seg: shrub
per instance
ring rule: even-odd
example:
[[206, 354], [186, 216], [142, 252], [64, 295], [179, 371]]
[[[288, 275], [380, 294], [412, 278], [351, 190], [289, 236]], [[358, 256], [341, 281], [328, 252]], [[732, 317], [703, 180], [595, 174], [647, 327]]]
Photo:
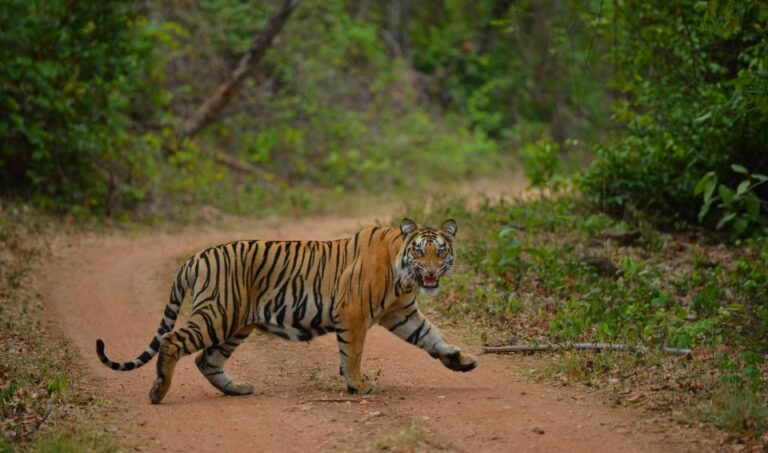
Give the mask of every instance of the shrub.
[[[765, 174], [768, 166], [765, 156], [765, 144], [768, 139], [768, 81], [764, 74], [768, 63], [768, 14], [757, 0], [706, 2], [689, 1], [677, 2], [628, 0], [617, 4], [614, 19], [617, 23], [615, 56], [617, 71], [613, 85], [621, 94], [615, 105], [615, 119], [625, 128], [619, 139], [597, 149], [594, 164], [582, 180], [584, 190], [608, 209], [621, 214], [628, 206], [637, 207], [659, 220], [697, 222], [701, 204], [700, 196], [693, 193], [697, 183], [710, 171], [727, 187], [737, 187], [742, 176], [731, 171], [731, 164], [739, 164], [751, 173]], [[729, 206], [717, 206], [702, 220], [713, 229], [728, 212]], [[755, 187], [754, 194], [764, 200], [768, 197], [768, 186]], [[751, 232], [749, 228], [741, 228], [741, 222], [731, 222], [737, 233]]]
[[139, 15], [137, 11], [123, 2], [71, 2], [59, 0], [8, 0], [0, 6], [0, 109], [0, 188], [34, 194], [44, 207], [63, 210], [76, 206], [103, 212], [116, 205], [134, 202], [142, 197], [137, 180], [151, 173], [154, 156], [136, 129], [138, 122], [157, 120], [157, 109], [169, 101], [168, 93], [154, 86], [163, 75], [153, 55], [163, 32]]

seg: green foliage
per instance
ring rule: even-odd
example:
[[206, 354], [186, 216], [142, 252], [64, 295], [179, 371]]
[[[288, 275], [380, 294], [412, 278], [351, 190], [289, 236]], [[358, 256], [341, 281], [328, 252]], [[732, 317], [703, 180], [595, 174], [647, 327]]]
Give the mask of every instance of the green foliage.
[[26, 205], [9, 205], [2, 203], [0, 210], [0, 301], [0, 405], [0, 451], [34, 450], [55, 451], [101, 451], [111, 443], [108, 434], [102, 432], [92, 436], [91, 431], [99, 431], [101, 427], [92, 417], [88, 417], [88, 427], [78, 425], [77, 421], [94, 403], [93, 397], [79, 387], [79, 369], [72, 364], [77, 362], [76, 354], [69, 344], [47, 327], [46, 314], [38, 295], [33, 294], [28, 288], [30, 275], [40, 258], [46, 256], [47, 247], [42, 238], [49, 237], [51, 226], [46, 224], [48, 219]]
[[[732, 164], [731, 169], [735, 172], [744, 176], [735, 189], [722, 184], [718, 184], [718, 175], [714, 172], [709, 172], [696, 184], [694, 194], [703, 196], [703, 204], [697, 216], [700, 222], [706, 217], [715, 202], [720, 201], [716, 206], [722, 214], [715, 227], [719, 230], [727, 227], [736, 236], [741, 236], [756, 230], [768, 234], [768, 217], [761, 215], [762, 205], [768, 205], [768, 201], [760, 199], [755, 189], [768, 181], [768, 176], [755, 173], [751, 174], [742, 165]], [[717, 188], [717, 195], [714, 194]]]
[[[612, 390], [612, 398], [619, 402], [634, 394], [633, 405], [642, 397], [654, 411], [687, 406], [692, 409], [679, 417], [691, 416], [756, 441], [768, 428], [765, 381], [768, 376], [764, 359], [768, 346], [768, 237], [737, 241], [733, 245], [712, 244], [711, 237], [660, 233], [644, 223], [623, 222], [599, 212], [581, 199], [562, 196], [484, 206], [471, 212], [462, 200], [448, 200], [433, 207], [429, 215], [417, 214], [433, 224], [449, 215], [459, 223], [456, 269], [429, 307], [472, 326], [480, 326], [482, 340], [491, 344], [514, 341], [522, 344], [601, 341], [651, 346], [648, 354], [609, 352], [596, 353], [577, 351], [542, 358], [553, 363], [537, 375], [555, 377], [559, 385], [574, 381]], [[653, 350], [661, 346], [695, 349], [692, 357], [680, 359]], [[718, 366], [717, 356], [725, 353]]]
[[595, 1], [556, 2], [547, 1], [490, 2], [458, 1], [441, 3], [419, 2], [415, 5], [409, 38], [412, 45], [413, 68], [431, 77], [430, 91], [439, 102], [467, 116], [475, 126], [496, 138], [507, 139], [522, 144], [541, 135], [546, 130], [559, 144], [569, 137], [595, 136], [605, 123], [609, 101], [601, 85], [608, 77], [608, 66], [602, 57], [607, 42], [596, 37], [604, 34], [603, 2]]
[[737, 358], [733, 358], [723, 355], [720, 359], [720, 385], [714, 393], [711, 403], [704, 408], [701, 414], [702, 418], [712, 422], [717, 426], [730, 432], [751, 431], [768, 431], [768, 407], [761, 397], [761, 389], [764, 384], [760, 376], [759, 368], [764, 361], [761, 355], [748, 352], [744, 352]]
[[0, 5], [0, 62], [0, 135], [3, 139], [0, 151], [0, 184], [5, 190], [30, 191], [47, 208], [66, 209], [76, 205], [90, 211], [102, 212], [116, 205], [135, 203], [143, 194], [129, 190], [138, 186], [137, 182], [151, 175], [154, 158], [141, 139], [135, 136], [137, 120], [152, 121], [157, 117], [156, 110], [170, 100], [169, 94], [156, 86], [162, 79], [161, 66], [155, 60], [155, 51], [162, 36], [162, 30], [139, 15], [135, 9], [120, 2], [103, 3], [52, 1], [23, 1], [11, 0]]
[[559, 183], [553, 180], [560, 168], [559, 144], [547, 138], [542, 138], [536, 142], [525, 145], [522, 149], [521, 154], [526, 176], [528, 178], [530, 187], [548, 187], [554, 189], [558, 189]]
[[[612, 212], [640, 209], [664, 221], [696, 220], [740, 238], [762, 232], [765, 226], [768, 187], [760, 179], [767, 171], [763, 154], [768, 132], [766, 10], [758, 0], [709, 2], [557, 1], [358, 2], [307, 0], [297, 9], [259, 67], [215, 123], [190, 142], [176, 143], [175, 128], [226, 78], [274, 11], [276, 2], [222, 0], [180, 3], [168, 0], [134, 7], [114, 0], [101, 4], [10, 0], [0, 7], [0, 84], [0, 184], [7, 193], [33, 196], [40, 205], [86, 217], [94, 213], [122, 216], [126, 209], [155, 213], [205, 202], [236, 212], [258, 211], [266, 199], [290, 186], [321, 186], [338, 190], [366, 188], [403, 188], [430, 176], [459, 177], [493, 170], [508, 143], [518, 146], [533, 186], [558, 188], [559, 161], [569, 150], [569, 136], [597, 140], [595, 164], [581, 182], [587, 193]], [[607, 111], [613, 98], [616, 128], [609, 128]], [[285, 196], [303, 204], [301, 189]], [[729, 170], [736, 163], [746, 174]]]
[[[745, 173], [765, 174], [768, 166], [765, 156], [765, 144], [768, 139], [768, 79], [764, 76], [768, 61], [768, 11], [760, 1], [676, 2], [625, 0], [616, 4], [612, 19], [615, 34], [614, 63], [617, 69], [612, 87], [622, 93], [615, 103], [614, 117], [625, 129], [616, 141], [597, 148], [594, 164], [582, 181], [587, 193], [596, 198], [603, 207], [618, 213], [631, 206], [640, 208], [658, 220], [696, 222], [699, 212], [711, 212], [712, 226], [727, 227], [735, 235], [760, 232], [766, 216], [755, 207], [768, 196], [765, 186], [752, 186], [737, 197], [733, 191], [745, 178], [731, 171], [731, 164], [739, 164]], [[711, 210], [712, 190], [705, 191], [705, 208], [700, 211], [695, 188], [704, 177], [704, 186], [718, 180], [721, 203]]]
[[[614, 341], [689, 348], [725, 344], [751, 351], [768, 352], [768, 277], [768, 239], [742, 242], [723, 256], [714, 248], [698, 244], [683, 245], [642, 225], [631, 226], [601, 214], [589, 214], [589, 208], [579, 201], [568, 196], [508, 205], [488, 206], [473, 214], [453, 202], [437, 209], [433, 217], [454, 216], [461, 226], [460, 264], [465, 267], [448, 285], [465, 295], [461, 307], [448, 306], [449, 313], [483, 313], [491, 319], [512, 322], [523, 314], [528, 323], [545, 326], [554, 341]], [[619, 232], [639, 228], [640, 237], [634, 246], [616, 246], [599, 236], [605, 231]], [[671, 257], [665, 250], [672, 248], [686, 250]]]
[[[369, 20], [357, 19], [343, 1], [307, 1], [296, 10], [273, 50], [267, 53], [258, 77], [246, 83], [241, 94], [233, 101], [232, 110], [239, 113], [224, 118], [200, 136], [204, 146], [222, 148], [238, 160], [263, 169], [277, 181], [333, 188], [340, 190], [376, 187], [380, 189], [412, 186], [414, 182], [490, 171], [497, 160], [497, 146], [480, 131], [471, 131], [467, 120], [456, 115], [441, 115], [418, 102], [418, 88], [412, 81], [414, 73], [400, 61], [391, 59], [381, 38], [377, 15]], [[182, 30], [179, 49], [171, 55], [167, 85], [187, 87], [177, 93], [174, 105], [184, 117], [212, 91], [221, 74], [226, 74], [252, 42], [254, 30], [266, 21], [272, 9], [257, 1], [218, 0], [181, 8], [174, 2], [163, 2], [154, 7]], [[201, 52], [209, 57], [200, 59]]]
[[67, 380], [65, 376], [59, 376], [54, 379], [49, 379], [47, 383], [47, 388], [48, 396], [55, 396], [61, 394], [63, 390], [67, 388]]
[[721, 383], [728, 384], [754, 392], [759, 392], [763, 384], [760, 376], [758, 366], [763, 363], [763, 359], [761, 355], [750, 352], [741, 353], [739, 360], [732, 359], [725, 355], [720, 357]]
[[[275, 5], [252, 1], [220, 0], [198, 4], [156, 3], [140, 8], [114, 1], [101, 5], [79, 4], [69, 9], [64, 2], [11, 2], [0, 7], [0, 26], [4, 30], [0, 69], [0, 132], [2, 138], [0, 184], [7, 193], [33, 198], [43, 208], [70, 212], [82, 220], [94, 214], [126, 218], [126, 211], [145, 216], [182, 213], [191, 206], [207, 204], [238, 213], [262, 213], [267, 198], [271, 207], [290, 205], [309, 207], [306, 185], [342, 189], [413, 187], [415, 181], [464, 176], [491, 170], [497, 162], [497, 145], [479, 131], [471, 131], [467, 120], [455, 115], [443, 115], [417, 103], [418, 94], [409, 69], [389, 56], [375, 20], [356, 19], [344, 2], [306, 1], [295, 13], [254, 79], [249, 79], [231, 106], [232, 112], [203, 132], [195, 142], [177, 142], [174, 126], [206, 98], [250, 46], [255, 32], [265, 24]], [[221, 164], [215, 153], [231, 156], [231, 160], [263, 171], [249, 175]], [[145, 17], [163, 17], [162, 24]]]

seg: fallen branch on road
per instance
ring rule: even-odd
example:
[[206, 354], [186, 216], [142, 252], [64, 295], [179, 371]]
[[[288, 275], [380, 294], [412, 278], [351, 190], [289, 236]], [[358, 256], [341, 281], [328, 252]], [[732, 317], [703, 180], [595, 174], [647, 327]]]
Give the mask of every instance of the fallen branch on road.
[[[649, 352], [650, 348], [640, 345], [631, 345], [612, 343], [597, 343], [565, 343], [561, 344], [553, 343], [530, 345], [483, 346], [483, 353], [518, 353], [569, 350], [600, 350], [623, 351], [631, 351], [643, 353]], [[691, 354], [691, 349], [664, 347], [659, 349], [668, 354], [683, 355], [687, 355]]]

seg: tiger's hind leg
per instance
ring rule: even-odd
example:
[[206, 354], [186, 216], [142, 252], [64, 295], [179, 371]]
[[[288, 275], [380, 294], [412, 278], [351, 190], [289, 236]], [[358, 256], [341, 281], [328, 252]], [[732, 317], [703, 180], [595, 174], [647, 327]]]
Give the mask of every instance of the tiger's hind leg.
[[233, 352], [250, 334], [254, 327], [248, 326], [239, 331], [226, 341], [218, 345], [206, 348], [196, 357], [195, 362], [199, 370], [209, 381], [213, 386], [225, 394], [233, 396], [242, 395], [246, 395], [254, 393], [255, 389], [253, 385], [246, 383], [240, 383], [233, 380], [223, 369], [226, 360], [230, 357]]
[[193, 313], [185, 325], [164, 335], [160, 343], [157, 365], [157, 377], [149, 395], [152, 404], [160, 403], [169, 390], [176, 365], [179, 359], [202, 349], [216, 345], [223, 334], [216, 331], [217, 327], [210, 328], [207, 322], [212, 317], [206, 309], [199, 312]]

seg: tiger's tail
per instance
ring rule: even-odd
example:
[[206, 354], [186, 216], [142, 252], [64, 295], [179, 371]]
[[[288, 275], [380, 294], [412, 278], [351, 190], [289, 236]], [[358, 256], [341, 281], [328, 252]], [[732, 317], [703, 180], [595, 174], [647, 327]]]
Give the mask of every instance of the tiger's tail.
[[101, 339], [97, 339], [96, 344], [96, 352], [101, 362], [106, 366], [114, 370], [121, 371], [130, 371], [141, 367], [150, 361], [158, 352], [162, 336], [173, 329], [185, 294], [189, 286], [189, 282], [185, 275], [190, 266], [191, 260], [185, 263], [179, 271], [171, 290], [169, 301], [165, 306], [164, 315], [157, 333], [148, 346], [137, 358], [132, 361], [126, 362], [117, 362], [113, 361], [107, 357], [104, 351], [105, 345]]

